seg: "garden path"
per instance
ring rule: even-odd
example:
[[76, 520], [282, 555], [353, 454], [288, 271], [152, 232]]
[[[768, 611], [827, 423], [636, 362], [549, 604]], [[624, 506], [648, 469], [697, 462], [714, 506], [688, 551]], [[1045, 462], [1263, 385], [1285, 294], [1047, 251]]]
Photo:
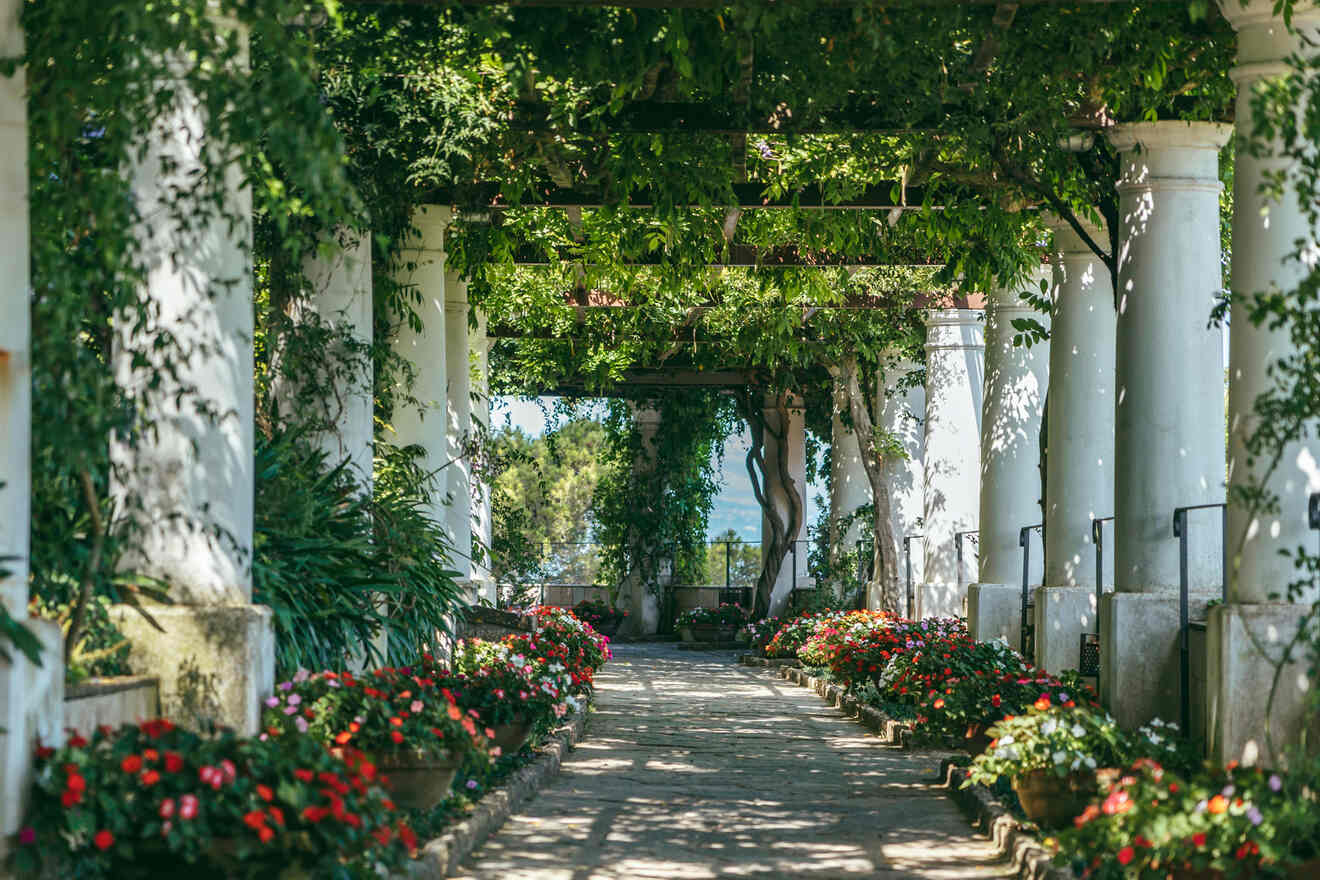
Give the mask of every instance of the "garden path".
[[468, 860], [457, 876], [495, 880], [623, 880], [627, 878], [881, 878], [988, 878], [1014, 875], [987, 840], [975, 834], [949, 798], [932, 781], [938, 771], [938, 759], [888, 747], [812, 693], [759, 671], [735, 665], [731, 653], [684, 652], [665, 644], [620, 645], [598, 677], [597, 710], [588, 722], [587, 737], [563, 763], [561, 774]]

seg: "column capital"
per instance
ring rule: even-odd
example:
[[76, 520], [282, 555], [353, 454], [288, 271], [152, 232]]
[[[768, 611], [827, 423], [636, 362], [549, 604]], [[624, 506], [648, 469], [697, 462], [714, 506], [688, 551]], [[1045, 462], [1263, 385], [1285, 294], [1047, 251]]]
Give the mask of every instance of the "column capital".
[[420, 205], [412, 212], [411, 221], [419, 234], [414, 246], [415, 250], [443, 252], [446, 230], [452, 219], [452, 210], [449, 206], [435, 205]]
[[939, 309], [924, 311], [924, 315], [927, 331], [925, 350], [928, 352], [941, 349], [980, 349], [984, 347], [984, 314], [983, 310], [961, 309]]
[[1116, 126], [1108, 135], [1112, 144], [1120, 153], [1120, 176], [1116, 188], [1120, 191], [1202, 191], [1218, 193], [1222, 187], [1218, 174], [1218, 152], [1232, 136], [1232, 124], [1223, 123], [1165, 120], [1153, 122], [1126, 123]]
[[[1065, 219], [1053, 214], [1047, 214], [1042, 218], [1054, 235], [1054, 243], [1051, 253], [1061, 257], [1082, 254], [1092, 257], [1093, 253], [1073, 227]], [[1107, 225], [1102, 221], [1097, 224], [1084, 217], [1077, 217], [1079, 223], [1091, 238], [1103, 247], [1109, 240]]]
[[[1287, 32], [1281, 17], [1275, 13], [1275, 0], [1218, 0], [1218, 5], [1226, 20], [1239, 32], [1248, 28], [1259, 27], [1276, 28], [1281, 32]], [[1294, 4], [1292, 15], [1292, 22], [1294, 30], [1303, 30], [1320, 22], [1320, 8], [1310, 0], [1303, 0]]]

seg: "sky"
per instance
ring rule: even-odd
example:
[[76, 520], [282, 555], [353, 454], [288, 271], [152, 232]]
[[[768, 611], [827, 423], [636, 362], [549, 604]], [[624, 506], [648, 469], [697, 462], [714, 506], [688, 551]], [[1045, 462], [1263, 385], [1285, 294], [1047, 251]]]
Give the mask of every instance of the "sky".
[[[745, 467], [745, 456], [748, 446], [748, 436], [743, 432], [729, 438], [726, 443], [722, 472], [721, 487], [708, 523], [708, 536], [720, 534], [732, 528], [744, 541], [760, 541], [760, 509], [755, 499]], [[534, 436], [542, 434], [545, 428], [545, 419], [541, 408], [534, 399], [497, 397], [493, 400], [492, 413], [493, 428], [512, 424]], [[823, 493], [823, 486], [811, 485], [807, 505], [807, 524], [813, 523], [817, 514], [816, 496]], [[544, 397], [539, 399], [549, 406], [554, 398]]]

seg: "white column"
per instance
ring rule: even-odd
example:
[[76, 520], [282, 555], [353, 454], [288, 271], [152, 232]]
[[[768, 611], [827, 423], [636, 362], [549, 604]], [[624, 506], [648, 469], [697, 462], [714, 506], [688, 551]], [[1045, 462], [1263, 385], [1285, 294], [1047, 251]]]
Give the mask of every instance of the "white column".
[[[654, 583], [647, 581], [640, 570], [634, 573], [624, 586], [620, 596], [620, 603], [626, 606], [631, 616], [624, 621], [623, 632], [630, 635], [653, 635], [659, 630], [662, 594], [670, 573], [668, 560], [657, 560]], [[652, 406], [638, 404], [631, 406], [634, 420], [640, 436], [640, 453], [633, 465], [633, 472], [642, 482], [655, 471], [657, 454], [655, 439], [661, 427], [662, 419], [660, 411]], [[646, 541], [645, 536], [632, 535], [633, 540]]]
[[[1041, 504], [1040, 435], [1048, 381], [1049, 341], [1020, 346], [1013, 344], [1020, 332], [1012, 325], [1014, 320], [1035, 320], [1049, 327], [1049, 317], [1034, 311], [1020, 296], [1024, 291], [1040, 295], [1041, 282], [1049, 268], [1034, 270], [1023, 283], [995, 288], [987, 298], [985, 332], [985, 380], [980, 439], [981, 477], [979, 513], [978, 580], [968, 592], [968, 622], [972, 636], [983, 641], [1002, 637], [1017, 646], [1021, 631], [1022, 548], [1019, 541], [1022, 527], [1042, 522]], [[1030, 534], [1031, 585], [1039, 584], [1044, 556], [1036, 532]]]
[[[445, 353], [445, 264], [444, 237], [450, 218], [450, 208], [441, 206], [423, 206], [414, 213], [412, 223], [416, 231], [401, 254], [395, 277], [397, 283], [416, 290], [421, 300], [414, 305], [417, 322], [405, 321], [399, 326], [393, 346], [394, 352], [413, 366], [412, 387], [398, 389], [392, 422], [399, 447], [413, 446], [419, 450], [418, 464], [427, 473], [433, 475], [429, 516], [440, 526], [446, 525], [447, 510], [444, 501], [448, 488], [448, 475], [444, 466], [448, 459], [447, 418], [447, 369]], [[416, 405], [403, 403], [404, 398], [409, 395], [417, 401]]]
[[[903, 537], [921, 534], [924, 511], [924, 470], [923, 465], [924, 421], [926, 409], [925, 387], [908, 383], [908, 377], [920, 368], [919, 364], [891, 353], [882, 356], [882, 371], [876, 382], [879, 401], [879, 428], [898, 442], [907, 457], [887, 460], [884, 471], [890, 494], [891, 520], [899, 569], [900, 592], [906, 597], [907, 581], [907, 562], [903, 549]], [[912, 540], [910, 544], [914, 591], [924, 580], [924, 552], [921, 540]], [[899, 603], [903, 613], [907, 613], [905, 598]]]
[[[0, 76], [0, 511], [0, 558], [9, 557], [1, 566], [10, 573], [0, 580], [0, 598], [9, 614], [19, 620], [27, 615], [30, 512], [30, 478], [31, 392], [29, 245], [26, 86], [25, 68], [19, 66], [11, 77]], [[23, 37], [18, 17], [22, 4], [19, 0], [0, 0], [0, 58], [14, 58], [23, 55]]]
[[[237, 160], [226, 165], [217, 204], [185, 196], [225, 148], [209, 133], [206, 107], [181, 78], [172, 83], [176, 104], [156, 121], [130, 171], [146, 272], [142, 299], [149, 311], [144, 320], [130, 314], [117, 315], [116, 379], [136, 398], [145, 423], [134, 439], [112, 438], [112, 490], [129, 523], [121, 569], [164, 580], [176, 605], [152, 611], [166, 632], [161, 634], [131, 609], [119, 608], [118, 622], [132, 645], [132, 664], [161, 674], [162, 710], [179, 721], [212, 717], [249, 734], [258, 728], [260, 699], [273, 684], [274, 646], [271, 610], [252, 605], [254, 459], [253, 270], [251, 259], [251, 195]], [[182, 71], [193, 60], [180, 56], [171, 61]], [[160, 351], [155, 346], [169, 336], [178, 344]], [[240, 27], [231, 21], [217, 21], [222, 31]]]
[[[1222, 331], [1206, 326], [1220, 283], [1218, 150], [1226, 143], [1232, 128], [1221, 124], [1166, 121], [1119, 125], [1110, 138], [1121, 154], [1116, 355], [1115, 483], [1115, 593], [1102, 609], [1102, 695], [1121, 724], [1137, 724], [1178, 705], [1177, 620], [1180, 551], [1170, 529], [1174, 507], [1222, 501], [1225, 461]], [[1203, 602], [1220, 590], [1218, 517], [1210, 514], [1193, 518], [1189, 558], [1190, 588]]]
[[[43, 644], [40, 667], [9, 645], [10, 662], [0, 658], [0, 836], [17, 833], [26, 809], [31, 780], [30, 760], [35, 739], [54, 746], [63, 743], [63, 672], [60, 630], [56, 622], [27, 619], [30, 500], [31, 375], [30, 366], [29, 201], [28, 189], [26, 87], [25, 67], [19, 66], [11, 76], [0, 76], [0, 485], [0, 558], [7, 557], [0, 565], [8, 574], [0, 578], [0, 601], [11, 617], [23, 622]], [[23, 38], [19, 18], [21, 0], [0, 0], [0, 60], [22, 56]]]
[[283, 415], [289, 415], [297, 407], [301, 416], [314, 418], [321, 426], [312, 439], [325, 452], [327, 465], [334, 466], [346, 458], [367, 493], [371, 491], [373, 466], [373, 372], [369, 351], [373, 336], [371, 255], [370, 232], [341, 229], [334, 238], [322, 244], [324, 251], [304, 261], [304, 274], [311, 288], [310, 295], [291, 304], [291, 317], [295, 324], [317, 320], [324, 326], [334, 327], [347, 335], [359, 352], [344, 345], [326, 354], [331, 363], [307, 368], [317, 372], [318, 383], [326, 393], [310, 401], [281, 377], [279, 395]]
[[[1290, 185], [1281, 200], [1266, 199], [1259, 191], [1265, 175], [1291, 171], [1289, 159], [1254, 156], [1239, 141], [1235, 159], [1232, 273], [1233, 293], [1229, 361], [1229, 605], [1211, 610], [1207, 734], [1212, 754], [1221, 760], [1276, 763], [1279, 756], [1267, 754], [1263, 724], [1275, 669], [1254, 645], [1264, 645], [1273, 657], [1282, 657], [1282, 644], [1293, 637], [1316, 593], [1308, 590], [1296, 605], [1283, 602], [1286, 585], [1299, 577], [1292, 560], [1280, 554], [1301, 545], [1313, 546], [1314, 534], [1307, 529], [1306, 498], [1320, 488], [1320, 442], [1313, 436], [1286, 444], [1273, 473], [1266, 473], [1267, 460], [1249, 461], [1244, 444], [1260, 424], [1253, 407], [1258, 396], [1274, 387], [1268, 371], [1280, 358], [1297, 354], [1287, 329], [1252, 325], [1249, 314], [1254, 294], [1293, 291], [1308, 273], [1305, 266], [1288, 258], [1298, 240], [1315, 243], [1318, 231], [1309, 224]], [[1238, 63], [1231, 74], [1239, 89], [1236, 116], [1242, 138], [1253, 133], [1252, 95], [1256, 89], [1291, 73], [1286, 60], [1297, 52], [1313, 56], [1320, 31], [1320, 10], [1310, 3], [1294, 9], [1292, 33], [1273, 14], [1272, 3], [1257, 0], [1244, 7], [1236, 2], [1221, 4], [1222, 12], [1238, 32]], [[1285, 667], [1269, 718], [1276, 745], [1293, 743], [1303, 723], [1307, 681], [1304, 662]], [[1261, 486], [1279, 498], [1277, 513], [1252, 515], [1232, 490]], [[1308, 108], [1297, 107], [1298, 119]]]
[[857, 542], [863, 530], [863, 522], [855, 520], [845, 528], [842, 523], [860, 508], [872, 502], [872, 492], [856, 434], [851, 425], [849, 413], [850, 405], [846, 388], [837, 376], [834, 380], [830, 457], [830, 564], [832, 569], [841, 567], [845, 570], [830, 572], [836, 578], [857, 573]]
[[[812, 586], [807, 576], [807, 547], [804, 541], [806, 530], [805, 423], [802, 398], [792, 396], [787, 407], [787, 421], [781, 424], [777, 411], [768, 400], [765, 415], [768, 425], [781, 435], [781, 439], [776, 442], [767, 436], [765, 459], [767, 472], [775, 476], [767, 480], [767, 488], [782, 521], [787, 525], [789, 516], [789, 488], [777, 480], [779, 455], [787, 456], [787, 469], [801, 514], [802, 524], [796, 539], [796, 554], [791, 543], [778, 573], [771, 595], [770, 616], [779, 616], [788, 605], [796, 582], [797, 589], [806, 589]], [[770, 532], [768, 516], [763, 514], [762, 529], [762, 545], [764, 554]]]
[[[470, 344], [476, 354], [477, 368], [472, 407], [473, 429], [483, 438], [489, 438], [491, 423], [491, 410], [489, 368], [489, 341], [486, 335], [487, 319], [484, 311], [477, 309], [477, 327], [471, 331]], [[489, 554], [492, 540], [492, 514], [490, 485], [485, 477], [477, 475], [472, 494], [472, 511], [471, 526], [474, 548], [479, 546], [484, 554]], [[481, 563], [474, 561], [472, 577], [481, 581], [482, 595], [493, 604], [496, 600], [496, 586], [492, 577], [490, 564], [483, 554]]]
[[[1083, 241], [1071, 225], [1056, 218], [1050, 222], [1054, 233], [1051, 341], [1044, 526], [1044, 589], [1036, 595], [1036, 663], [1054, 673], [1080, 664], [1080, 635], [1095, 629], [1095, 550], [1091, 534], [1091, 519], [1113, 516], [1115, 308], [1110, 270]], [[1112, 577], [1112, 523], [1104, 524], [1107, 579]], [[1103, 248], [1109, 247], [1108, 231], [1085, 223], [1088, 235]]]
[[455, 273], [447, 273], [445, 289], [445, 357], [447, 380], [448, 412], [447, 446], [450, 465], [446, 468], [449, 500], [447, 526], [454, 548], [453, 565], [463, 580], [471, 578], [472, 525], [470, 444], [472, 440], [471, 407], [471, 363], [469, 353], [467, 286]]
[[980, 310], [946, 309], [926, 312], [927, 340], [926, 418], [923, 445], [924, 489], [924, 583], [917, 595], [918, 617], [964, 615], [965, 584], [974, 579], [974, 544], [964, 542], [964, 571], [958, 576], [954, 539], [955, 532], [978, 528], [979, 513], [980, 459], [979, 441], [982, 406], [984, 341]]

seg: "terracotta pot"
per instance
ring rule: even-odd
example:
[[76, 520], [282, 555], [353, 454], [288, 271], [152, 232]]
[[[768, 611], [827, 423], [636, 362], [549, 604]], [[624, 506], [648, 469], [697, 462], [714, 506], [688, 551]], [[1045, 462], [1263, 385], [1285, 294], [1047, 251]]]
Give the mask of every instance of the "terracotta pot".
[[1098, 776], [1106, 771], [1073, 772], [1061, 777], [1051, 769], [1037, 769], [1013, 778], [1012, 787], [1018, 798], [1027, 817], [1043, 828], [1059, 828], [1068, 824], [1083, 811], [1099, 789]]
[[462, 760], [461, 756], [448, 752], [435, 755], [418, 756], [410, 755], [395, 755], [384, 757], [376, 763], [378, 768], [387, 778], [392, 799], [400, 806], [412, 809], [432, 809], [448, 796]]
[[527, 719], [520, 719], [515, 721], [497, 725], [492, 728], [494, 733], [494, 744], [498, 746], [505, 755], [514, 754], [520, 750], [530, 736], [532, 728], [532, 721]]

